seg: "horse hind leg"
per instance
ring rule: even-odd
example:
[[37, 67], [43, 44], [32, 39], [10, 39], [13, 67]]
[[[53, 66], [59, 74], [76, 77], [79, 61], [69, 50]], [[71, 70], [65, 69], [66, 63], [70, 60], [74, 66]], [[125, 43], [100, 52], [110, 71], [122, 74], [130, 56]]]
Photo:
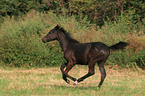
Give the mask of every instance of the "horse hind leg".
[[78, 79], [77, 81], [80, 82], [89, 77], [95, 74], [95, 63], [99, 60], [103, 58], [101, 57], [98, 58], [90, 61], [88, 65], [89, 66], [89, 70], [87, 74], [84, 76]]
[[[95, 74], [95, 69], [94, 71], [95, 67], [94, 69], [95, 63], [90, 63], [89, 65], [89, 69], [88, 73], [77, 80], [77, 82], [80, 82], [89, 77]], [[76, 81], [75, 82], [76, 84]]]
[[104, 61], [99, 61], [98, 64], [101, 75], [101, 79], [99, 84], [98, 87], [100, 88], [102, 85], [104, 81], [106, 76], [106, 72], [104, 66], [104, 64], [106, 60], [102, 60]]

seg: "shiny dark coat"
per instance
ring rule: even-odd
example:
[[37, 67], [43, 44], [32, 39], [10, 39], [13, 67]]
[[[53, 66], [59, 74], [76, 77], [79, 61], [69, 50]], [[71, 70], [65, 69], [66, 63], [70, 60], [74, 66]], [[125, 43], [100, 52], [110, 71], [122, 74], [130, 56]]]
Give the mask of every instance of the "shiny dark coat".
[[[64, 80], [68, 83], [70, 82], [67, 78], [67, 77], [74, 81], [75, 83], [80, 82], [87, 78], [95, 73], [95, 64], [97, 63], [99, 67], [99, 69], [101, 73], [101, 80], [98, 86], [100, 88], [103, 83], [104, 80], [106, 76], [105, 67], [104, 69], [104, 64], [109, 56], [110, 54], [110, 49], [114, 50], [123, 49], [129, 44], [125, 42], [120, 42], [116, 44], [109, 47], [103, 43], [101, 42], [95, 42], [85, 43], [81, 43], [78, 41], [72, 38], [64, 29], [57, 25], [54, 29], [52, 29], [43, 39], [42, 37], [42, 42], [48, 42], [53, 40], [57, 40], [59, 42], [62, 49], [64, 53], [64, 58], [65, 58], [67, 62], [64, 64], [62, 64], [60, 70], [61, 68], [62, 75]], [[75, 64], [88, 65], [89, 69], [87, 74], [78, 79], [75, 78], [69, 75], [68, 74], [68, 73]], [[65, 66], [66, 68], [64, 72], [64, 70]]]

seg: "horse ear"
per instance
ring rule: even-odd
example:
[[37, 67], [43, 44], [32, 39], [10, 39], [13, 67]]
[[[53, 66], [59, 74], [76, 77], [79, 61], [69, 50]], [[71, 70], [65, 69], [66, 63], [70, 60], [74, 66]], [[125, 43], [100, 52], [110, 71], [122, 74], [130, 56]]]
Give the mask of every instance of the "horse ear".
[[58, 29], [61, 27], [57, 24], [58, 25], [54, 28]]

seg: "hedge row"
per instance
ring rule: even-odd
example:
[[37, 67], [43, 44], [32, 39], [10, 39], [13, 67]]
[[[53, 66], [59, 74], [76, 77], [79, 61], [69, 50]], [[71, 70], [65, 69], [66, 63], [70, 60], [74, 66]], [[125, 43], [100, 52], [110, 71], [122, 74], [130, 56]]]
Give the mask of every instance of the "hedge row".
[[[129, 19], [127, 19], [127, 16], [122, 16], [124, 17], [119, 18], [118, 22], [105, 22], [105, 25], [100, 29], [96, 31], [94, 26], [90, 24], [86, 18], [80, 18], [80, 19], [79, 23], [76, 19], [78, 17], [74, 16], [69, 17], [63, 16], [58, 16], [52, 12], [50, 12], [47, 14], [41, 14], [34, 11], [35, 12], [30, 12], [27, 16], [22, 19], [17, 20], [11, 19], [5, 19], [5, 22], [1, 25], [0, 29], [0, 64], [10, 66], [22, 67], [41, 66], [41, 67], [46, 66], [55, 66], [63, 64], [65, 61], [63, 57], [63, 53], [58, 43], [54, 41], [54, 42], [45, 43], [47, 44], [42, 43], [41, 38], [47, 34], [49, 30], [53, 28], [58, 24], [62, 26], [67, 31], [71, 33], [72, 37], [82, 42], [93, 42], [98, 41], [103, 42], [109, 46], [116, 43], [120, 41], [125, 41], [130, 43], [129, 47], [125, 50], [123, 51], [111, 52], [111, 54], [109, 58], [106, 63], [112, 66], [117, 65], [117, 66], [126, 67], [130, 67], [136, 65], [140, 66], [140, 67], [144, 68], [145, 56], [145, 50], [144, 52], [145, 47], [144, 40], [145, 42], [144, 33], [144, 25], [140, 23], [136, 24], [130, 23], [132, 24], [128, 24]], [[136, 27], [137, 29], [134, 28]]]
[[[77, 17], [83, 16], [83, 17], [87, 16], [89, 20], [90, 21], [98, 26], [100, 26], [104, 25], [104, 20], [113, 20], [117, 21], [117, 17], [121, 15], [121, 13], [126, 14], [130, 11], [134, 12], [132, 18], [130, 18], [134, 20], [134, 23], [141, 21], [145, 16], [144, 14], [145, 12], [144, 8], [145, 4], [144, 0], [116, 0], [118, 1], [112, 0], [0, 0], [0, 19], [2, 22], [2, 17], [9, 15], [10, 17], [15, 16], [19, 16], [23, 14], [25, 14], [33, 9], [34, 10], [36, 10], [40, 12], [46, 12], [51, 10], [59, 15], [63, 15], [61, 14], [64, 13], [69, 16], [74, 15], [79, 16]], [[62, 10], [65, 8], [66, 8], [65, 12]]]

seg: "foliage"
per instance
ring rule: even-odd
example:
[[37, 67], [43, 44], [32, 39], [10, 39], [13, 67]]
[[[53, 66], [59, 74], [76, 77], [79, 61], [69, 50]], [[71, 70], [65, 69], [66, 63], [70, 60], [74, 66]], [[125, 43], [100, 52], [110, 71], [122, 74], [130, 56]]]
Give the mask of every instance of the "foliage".
[[[94, 26], [89, 24], [91, 23], [85, 18], [80, 18], [79, 23], [76, 19], [76, 16], [67, 17], [67, 15], [62, 16], [62, 15], [58, 16], [52, 12], [50, 12], [46, 14], [38, 13], [34, 11], [32, 11], [24, 17], [17, 20], [11, 19], [5, 19], [5, 22], [1, 25], [0, 36], [0, 62], [2, 62], [8, 66], [15, 66], [19, 67], [24, 66], [24, 67], [39, 66], [56, 66], [64, 63], [63, 53], [62, 52], [57, 42], [50, 42], [46, 44], [41, 43], [41, 38], [48, 33], [48, 31], [58, 24], [62, 26], [66, 31], [70, 32], [73, 37], [74, 38], [82, 42], [90, 42], [99, 41], [103, 42], [109, 46], [110, 46], [120, 41], [125, 41], [130, 43], [128, 50], [122, 51], [111, 52], [111, 54], [106, 64], [112, 65], [112, 66], [116, 65], [124, 67], [131, 67], [135, 64], [136, 64], [141, 67], [144, 68], [145, 57], [144, 48], [144, 33], [142, 33], [144, 29], [143, 25], [139, 22], [137, 29], [133, 28], [138, 25], [133, 23], [128, 24], [129, 19], [128, 19], [126, 15], [123, 16], [118, 18], [118, 22], [105, 22], [105, 25], [100, 29], [96, 31]], [[136, 42], [141, 42], [136, 47]], [[134, 30], [138, 31], [136, 32], [132, 31]], [[132, 37], [136, 35], [136, 38]], [[135, 40], [137, 41], [132, 41]], [[133, 51], [136, 50], [138, 51]]]
[[134, 23], [141, 21], [144, 17], [145, 10], [144, 9], [145, 4], [144, 0], [116, 0], [118, 1], [112, 0], [1, 0], [0, 3], [0, 19], [2, 22], [2, 17], [7, 15], [12, 17], [13, 16], [17, 16], [22, 14], [26, 14], [27, 12], [33, 10], [31, 9], [36, 10], [40, 12], [46, 12], [51, 10], [52, 11], [56, 13], [58, 14], [56, 15], [62, 15], [64, 7], [65, 8], [66, 8], [65, 12], [68, 16], [75, 15], [79, 18], [81, 14], [84, 18], [85, 17], [87, 16], [89, 20], [90, 21], [98, 26], [100, 26], [104, 25], [104, 20], [112, 20], [117, 21], [117, 17], [121, 15], [122, 11], [123, 12], [126, 14], [130, 11], [134, 11], [133, 18], [131, 19], [134, 19]]
[[126, 67], [130, 67], [136, 64], [141, 67], [144, 68], [145, 57], [144, 53], [145, 45], [144, 40], [145, 42], [145, 18], [144, 20], [145, 6], [144, 8], [145, 2], [142, 0], [116, 0], [118, 1], [110, 0], [0, 0], [0, 20], [1, 24], [0, 29], [0, 63], [10, 66], [15, 66], [19, 67], [23, 66], [27, 67], [36, 66], [55, 66], [64, 63], [63, 55], [58, 43], [55, 42], [44, 44], [41, 42], [41, 38], [46, 35], [48, 31], [58, 24], [62, 26], [66, 31], [70, 32], [73, 37], [82, 42], [90, 42], [99, 41], [103, 42], [108, 45], [114, 44], [120, 41], [125, 41], [130, 44], [126, 51], [122, 51], [112, 52], [108, 60], [107, 59], [107, 64], [112, 65], [116, 65]]
[[144, 69], [145, 67], [144, 61], [145, 55], [144, 56], [145, 48], [145, 43], [142, 43], [145, 41], [144, 36], [145, 38], [145, 29], [144, 24], [140, 23], [141, 22], [134, 24], [133, 20], [131, 20], [131, 17], [134, 16], [129, 14], [132, 14], [132, 11], [128, 12], [130, 13], [121, 16], [116, 19], [118, 19], [116, 23], [116, 21], [111, 22], [105, 21], [104, 27], [103, 25], [102, 28], [98, 29], [97, 33], [96, 34], [96, 41], [99, 41], [104, 42], [108, 45], [111, 45], [116, 43], [120, 41], [124, 41], [129, 43], [129, 45], [125, 51], [121, 51], [111, 52], [111, 54], [109, 58], [109, 60], [107, 60], [107, 64], [112, 65], [116, 64], [116, 65], [124, 67], [131, 67], [135, 65], [136, 64]]
[[[5, 21], [1, 28], [3, 33], [1, 34], [0, 43], [1, 44], [0, 49], [0, 58], [4, 63], [9, 65], [10, 66], [14, 66], [12, 65], [19, 67], [23, 66], [27, 67], [34, 66], [42, 66], [46, 65], [51, 66], [56, 65], [61, 62], [62, 59], [61, 52], [57, 50], [59, 50], [59, 47], [56, 47], [55, 50], [51, 50], [53, 49], [53, 44], [48, 44], [46, 45], [41, 42], [41, 38], [42, 34], [43, 33], [45, 28], [49, 27], [45, 22], [43, 17], [39, 15], [38, 15], [33, 18], [28, 18], [24, 20], [20, 20], [16, 22], [15, 20], [5, 20]], [[58, 46], [58, 44], [55, 45]], [[44, 65], [41, 65], [42, 64]]]
[[37, 7], [39, 3], [38, 1], [40, 0], [1, 0], [0, 3], [0, 12], [2, 16], [6, 16], [7, 14], [11, 16], [14, 15], [18, 15], [20, 13], [25, 13], [29, 11], [31, 9], [36, 9], [36, 5]]

